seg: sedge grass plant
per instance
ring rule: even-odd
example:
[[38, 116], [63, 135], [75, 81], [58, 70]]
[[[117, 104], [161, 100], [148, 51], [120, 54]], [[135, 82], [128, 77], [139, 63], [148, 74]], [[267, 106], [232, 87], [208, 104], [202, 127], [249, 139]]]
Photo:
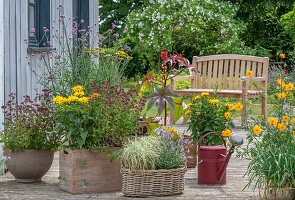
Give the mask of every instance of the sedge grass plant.
[[152, 136], [148, 136], [148, 137], [137, 138], [128, 142], [123, 149], [121, 153], [122, 163], [124, 167], [129, 169], [136, 170], [153, 170], [157, 169], [160, 154], [159, 153], [154, 147], [154, 146], [159, 144], [159, 142], [156, 138]]

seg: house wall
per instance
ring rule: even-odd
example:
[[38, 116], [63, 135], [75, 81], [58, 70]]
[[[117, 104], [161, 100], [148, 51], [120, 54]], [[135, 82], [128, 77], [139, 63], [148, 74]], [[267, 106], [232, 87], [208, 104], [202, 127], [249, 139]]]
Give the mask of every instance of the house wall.
[[[39, 56], [42, 51], [29, 51], [28, 44], [26, 44], [24, 40], [29, 37], [28, 22], [28, 0], [0, 0], [0, 106], [2, 106], [8, 99], [10, 93], [16, 93], [17, 98], [20, 102], [24, 95], [34, 96], [34, 95], [43, 88], [37, 83], [37, 79], [28, 64], [28, 58], [34, 66], [40, 64]], [[67, 17], [72, 17], [73, 13], [73, 0], [51, 0], [51, 26], [57, 27], [61, 30], [61, 26], [58, 21], [60, 14], [63, 14]], [[96, 23], [98, 24], [98, 0], [89, 0], [90, 25]], [[64, 7], [64, 13], [60, 13], [57, 8], [61, 3]], [[45, 71], [43, 67], [35, 69], [38, 74], [40, 74]], [[2, 130], [3, 115], [0, 111], [0, 127]], [[71, 27], [67, 27], [69, 28], [68, 32], [71, 32]], [[54, 24], [53, 20], [57, 20]], [[55, 47], [57, 47], [55, 43]]]

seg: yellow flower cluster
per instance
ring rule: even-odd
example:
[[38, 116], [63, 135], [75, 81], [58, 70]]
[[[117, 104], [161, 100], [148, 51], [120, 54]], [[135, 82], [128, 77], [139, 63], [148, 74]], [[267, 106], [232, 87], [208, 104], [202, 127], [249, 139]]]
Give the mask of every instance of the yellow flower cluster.
[[201, 96], [208, 96], [209, 94], [209, 92], [203, 92], [202, 91]]
[[278, 131], [283, 131], [287, 128], [285, 124], [284, 123], [283, 121], [281, 124], [280, 122], [277, 126], [277, 128], [280, 130]]
[[286, 93], [283, 92], [278, 94], [278, 98], [282, 99], [285, 98], [286, 98]]
[[197, 96], [196, 96], [191, 100], [197, 100], [201, 98], [199, 95]]
[[[123, 51], [118, 51], [113, 54], [115, 55], [107, 54], [106, 55], [106, 56], [111, 57], [115, 57], [121, 60], [128, 59], [128, 60], [132, 60], [134, 58], [130, 56], [127, 56], [125, 52]], [[106, 52], [105, 50], [98, 50], [101, 48], [97, 47], [93, 49], [86, 49], [86, 52], [89, 53], [94, 54], [92, 55], [98, 56], [98, 53], [103, 54], [107, 53]]]
[[222, 131], [222, 136], [226, 137], [230, 137], [232, 133], [231, 130], [227, 129], [227, 130]]
[[[74, 95], [71, 95], [67, 97], [57, 96], [54, 99], [53, 97], [53, 102], [54, 102], [59, 105], [65, 103], [78, 102], [87, 103], [89, 102], [89, 98], [87, 97], [82, 97], [84, 96], [83, 87], [82, 85], [77, 85], [72, 88]], [[100, 96], [99, 94], [95, 93], [91, 96], [94, 98], [96, 98]], [[78, 97], [81, 96], [80, 98]]]
[[217, 99], [211, 99], [210, 98], [209, 103], [214, 104], [219, 103], [217, 102], [221, 102]]

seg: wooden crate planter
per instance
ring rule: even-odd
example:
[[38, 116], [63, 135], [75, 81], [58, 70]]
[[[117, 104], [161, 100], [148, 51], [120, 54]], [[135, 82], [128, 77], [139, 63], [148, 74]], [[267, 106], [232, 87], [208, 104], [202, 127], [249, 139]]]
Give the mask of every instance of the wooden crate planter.
[[121, 174], [122, 172], [122, 192], [125, 196], [134, 197], [162, 196], [171, 195], [182, 194], [184, 189], [184, 175], [187, 170], [186, 164], [181, 167], [181, 168], [165, 170], [164, 169], [158, 170], [132, 170], [126, 169], [122, 164]]
[[[120, 191], [122, 184], [122, 178], [120, 172], [120, 163], [117, 159], [110, 163], [110, 158], [105, 157], [108, 152], [96, 152], [92, 150], [85, 149], [81, 149], [75, 150], [66, 149], [59, 152], [59, 171], [60, 175], [59, 177], [60, 189], [73, 194], [90, 193], [105, 192]], [[113, 150], [120, 150], [118, 148]]]
[[[193, 141], [191, 145], [192, 146], [184, 146], [184, 150], [186, 157], [190, 157], [191, 158], [187, 158], [187, 166], [188, 168], [192, 168], [196, 167], [197, 156], [196, 155], [196, 145], [194, 141]], [[193, 139], [191, 136], [185, 135], [184, 138], [184, 140], [189, 139], [189, 141]], [[189, 153], [187, 153], [187, 152], [189, 148]]]

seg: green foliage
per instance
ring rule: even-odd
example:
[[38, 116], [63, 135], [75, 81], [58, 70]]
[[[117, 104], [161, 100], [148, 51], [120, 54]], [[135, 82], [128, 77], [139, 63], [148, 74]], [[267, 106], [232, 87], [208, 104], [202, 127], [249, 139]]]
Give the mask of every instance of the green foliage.
[[281, 22], [284, 28], [288, 34], [292, 36], [294, 43], [295, 41], [295, 2], [294, 5], [293, 10], [281, 16]]
[[[198, 143], [202, 137], [204, 135], [209, 132], [216, 132], [221, 134], [221, 132], [224, 137], [228, 137], [232, 134], [230, 128], [235, 127], [231, 116], [233, 114], [229, 113], [234, 110], [234, 105], [229, 105], [221, 102], [217, 99], [212, 99], [214, 98], [207, 97], [208, 93], [202, 93], [201, 96], [197, 96], [193, 98], [192, 104], [189, 104], [189, 109], [186, 114], [190, 114], [189, 130], [193, 131], [192, 132], [192, 136], [195, 142]], [[211, 134], [206, 137], [203, 141], [203, 145], [216, 145], [223, 144], [221, 138], [217, 135]], [[237, 109], [240, 110], [240, 108]]]
[[4, 115], [4, 128], [0, 134], [0, 142], [5, 143], [3, 147], [7, 147], [11, 151], [15, 150], [34, 149], [51, 149], [56, 150], [61, 143], [63, 135], [58, 133], [54, 130], [55, 126], [54, 113], [54, 107], [52, 101], [52, 95], [49, 90], [43, 88], [42, 93], [36, 95], [36, 96], [33, 100], [28, 96], [24, 96], [24, 101], [19, 103], [17, 102], [15, 94], [10, 94], [9, 99], [4, 106], [2, 106], [3, 111]]
[[[77, 97], [77, 91], [78, 86], [72, 89], [75, 91], [75, 96], [70, 96], [67, 98], [61, 97], [57, 97], [53, 100], [59, 105], [55, 115], [58, 131], [66, 133], [66, 140], [69, 144], [69, 147], [73, 149], [79, 149], [86, 148], [91, 149], [106, 150], [104, 148], [120, 146], [127, 136], [137, 133], [138, 128], [137, 124], [140, 115], [145, 104], [145, 99], [136, 100], [136, 93], [133, 89], [126, 92], [118, 86], [112, 86], [107, 82], [103, 82], [99, 85], [92, 83], [91, 89], [86, 95], [90, 97]], [[83, 87], [79, 86], [80, 88], [78, 92], [82, 92]]]
[[286, 60], [288, 64], [295, 64], [292, 58], [288, 56], [290, 52], [294, 50], [294, 45], [288, 32], [285, 31], [280, 20], [281, 16], [291, 11], [294, 1], [295, 0], [264, 0], [258, 1], [250, 0], [229, 0], [227, 1], [239, 5], [236, 16], [236, 18], [241, 20], [246, 23], [246, 29], [238, 36], [245, 44], [247, 46], [254, 50], [252, 55], [261, 56], [267, 56], [274, 60], [277, 52], [283, 52], [287, 54]]
[[161, 60], [159, 54], [162, 50], [167, 50], [171, 52], [181, 52], [190, 59], [192, 55], [206, 55], [222, 53], [244, 53], [242, 52], [252, 53], [247, 48], [242, 46], [237, 34], [243, 30], [244, 25], [238, 21], [234, 19], [235, 13], [237, 8], [229, 3], [219, 2], [212, 0], [191, 1], [187, 0], [180, 1], [174, 0], [166, 1], [152, 1], [143, 8], [139, 10], [134, 10], [128, 17], [127, 24], [130, 30], [129, 35], [134, 41], [138, 41], [142, 55], [150, 66], [159, 67]]

